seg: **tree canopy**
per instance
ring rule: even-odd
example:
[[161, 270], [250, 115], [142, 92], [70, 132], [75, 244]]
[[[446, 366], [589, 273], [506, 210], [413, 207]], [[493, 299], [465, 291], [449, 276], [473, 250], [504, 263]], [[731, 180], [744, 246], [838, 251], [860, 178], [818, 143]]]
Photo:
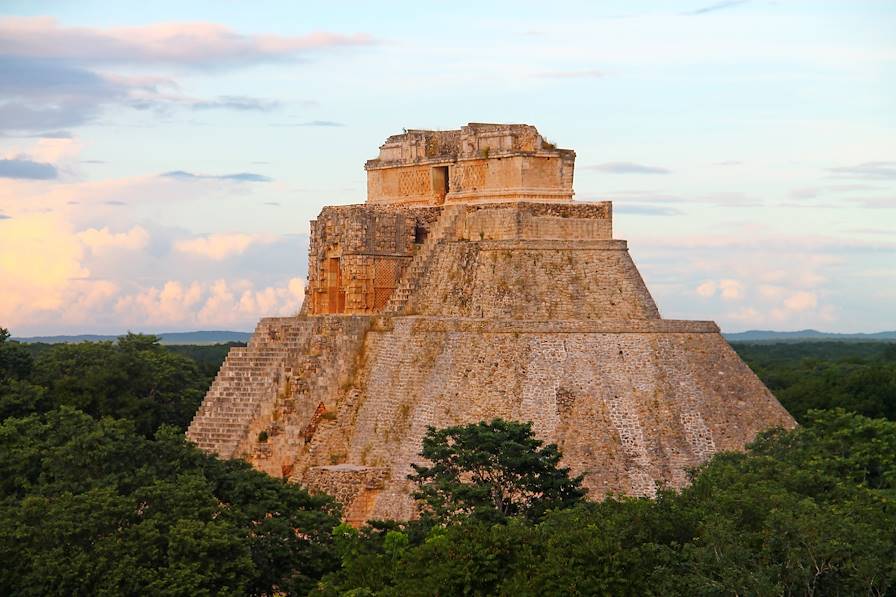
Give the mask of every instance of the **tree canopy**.
[[107, 594], [236, 595], [307, 594], [320, 576], [337, 564], [331, 546], [331, 530], [338, 522], [338, 511], [328, 498], [311, 496], [300, 488], [260, 473], [242, 461], [221, 461], [203, 453], [187, 442], [179, 429], [163, 426], [152, 440], [137, 433], [132, 422], [107, 418], [98, 421], [68, 406], [41, 415], [6, 419], [0, 426], [0, 490], [0, 595], [84, 595]]
[[424, 517], [412, 522], [374, 521], [359, 530], [340, 523], [333, 502], [255, 471], [239, 461], [220, 461], [185, 442], [183, 432], [227, 347], [162, 347], [153, 336], [127, 335], [117, 342], [23, 346], [0, 328], [0, 594], [302, 595], [311, 592], [322, 595], [720, 595], [880, 595], [896, 593], [896, 426], [892, 420], [895, 349], [885, 345], [795, 345], [736, 348], [802, 424], [792, 431], [772, 430], [759, 436], [745, 453], [719, 453], [692, 474], [692, 484], [680, 492], [662, 491], [655, 500], [613, 497], [599, 502], [581, 500], [581, 482], [560, 466], [560, 451], [533, 438], [529, 424], [500, 421], [429, 431], [414, 476]]
[[694, 473], [692, 485], [679, 493], [662, 491], [657, 499], [613, 498], [550, 511], [539, 522], [531, 523], [523, 517], [510, 517], [500, 524], [473, 516], [455, 518], [448, 525], [377, 524], [359, 532], [342, 527], [336, 533], [343, 566], [320, 582], [317, 594], [436, 595], [817, 595], [885, 595], [896, 589], [896, 423], [840, 411], [807, 413], [807, 424], [792, 431], [772, 431], [760, 436], [746, 453], [720, 453]]
[[584, 498], [585, 492], [581, 487], [582, 477], [570, 478], [568, 468], [559, 466], [561, 455], [555, 444], [545, 445], [533, 435], [531, 424], [495, 419], [489, 423], [483, 422], [440, 429], [429, 427], [423, 439], [420, 455], [431, 463], [427, 465], [412, 464], [415, 474], [408, 477], [419, 486], [414, 495], [428, 514], [444, 522], [463, 516], [471, 516], [485, 520], [500, 520], [512, 516], [523, 516], [534, 521], [541, 519], [548, 510], [568, 507]]
[[45, 412], [61, 406], [70, 406], [97, 418], [105, 416], [130, 419], [139, 433], [149, 437], [163, 424], [185, 429], [198, 408], [212, 377], [200, 371], [194, 359], [172, 352], [160, 345], [157, 336], [128, 334], [113, 342], [86, 342], [75, 344], [55, 344], [42, 349], [35, 359], [27, 347], [3, 338], [0, 342], [0, 417], [27, 415], [36, 412]]
[[874, 418], [879, 417], [896, 420], [896, 344], [880, 342], [826, 342], [762, 344], [733, 344], [734, 348], [774, 394], [782, 404], [798, 421], [802, 422], [810, 410], [841, 408]]

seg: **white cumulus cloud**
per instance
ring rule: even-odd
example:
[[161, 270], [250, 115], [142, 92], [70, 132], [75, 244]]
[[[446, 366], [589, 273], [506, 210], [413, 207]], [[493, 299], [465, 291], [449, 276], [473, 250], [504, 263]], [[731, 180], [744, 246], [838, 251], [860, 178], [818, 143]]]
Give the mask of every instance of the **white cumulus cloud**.
[[732, 279], [723, 279], [719, 281], [719, 286], [721, 297], [725, 300], [736, 300], [742, 298], [744, 287], [739, 281]]
[[792, 311], [804, 311], [814, 309], [818, 304], [817, 296], [815, 293], [806, 291], [800, 291], [793, 294], [782, 302], [786, 308]]
[[731, 301], [743, 298], [744, 288], [742, 283], [734, 279], [722, 279], [717, 282], [713, 280], [706, 280], [699, 284], [695, 290], [698, 295], [704, 298], [713, 298], [718, 291], [721, 298], [726, 301]]
[[696, 287], [696, 291], [698, 295], [705, 298], [709, 298], [715, 295], [717, 287], [714, 281], [704, 281]]
[[202, 236], [191, 239], [182, 240], [175, 242], [175, 249], [180, 252], [215, 260], [219, 260], [244, 253], [252, 244], [267, 244], [275, 241], [276, 237], [269, 235], [256, 235], [241, 233], [222, 233]]
[[161, 285], [141, 289], [136, 292], [118, 297], [114, 305], [117, 320], [133, 328], [147, 329], [174, 328], [195, 329], [202, 327], [241, 329], [252, 329], [261, 317], [295, 315], [298, 311], [304, 296], [304, 281], [299, 278], [291, 278], [283, 285], [259, 287], [251, 281], [243, 279], [231, 280], [220, 279], [210, 283], [188, 282], [170, 280]]
[[108, 227], [87, 229], [77, 234], [78, 239], [94, 252], [100, 252], [109, 249], [124, 249], [135, 250], [144, 248], [149, 243], [149, 234], [142, 226], [135, 226], [126, 232], [114, 233]]

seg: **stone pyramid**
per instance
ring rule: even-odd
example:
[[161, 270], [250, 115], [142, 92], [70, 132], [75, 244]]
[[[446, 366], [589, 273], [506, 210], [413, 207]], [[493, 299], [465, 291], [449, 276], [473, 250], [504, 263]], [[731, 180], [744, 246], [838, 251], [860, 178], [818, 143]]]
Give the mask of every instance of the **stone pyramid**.
[[721, 336], [714, 322], [663, 320], [623, 241], [612, 238], [612, 205], [572, 201], [575, 152], [552, 146], [531, 125], [473, 124], [451, 131], [412, 130], [388, 138], [377, 159], [368, 161], [368, 203], [325, 208], [312, 223], [306, 297], [298, 316], [261, 319], [247, 348], [232, 348], [187, 433], [192, 442], [223, 458], [244, 458], [258, 469], [331, 494], [345, 505], [345, 519], [356, 524], [371, 518], [407, 519], [416, 515], [408, 476], [427, 428], [500, 418], [531, 421], [538, 437], [559, 444], [565, 465], [580, 475], [593, 498], [612, 492], [652, 497], [660, 486], [680, 487], [687, 483], [687, 471], [721, 450], [741, 450], [760, 431], [774, 426], [792, 427], [796, 423]]

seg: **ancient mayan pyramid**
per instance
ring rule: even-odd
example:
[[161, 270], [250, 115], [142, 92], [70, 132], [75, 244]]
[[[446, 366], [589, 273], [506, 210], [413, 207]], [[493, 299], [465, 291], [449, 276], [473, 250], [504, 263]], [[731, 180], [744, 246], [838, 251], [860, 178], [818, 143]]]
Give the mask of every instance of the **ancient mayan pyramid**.
[[454, 131], [411, 130], [388, 138], [377, 159], [367, 161], [368, 199], [366, 204], [328, 207], [311, 223], [307, 294], [298, 316], [262, 319], [247, 347], [232, 349], [188, 430], [190, 440], [223, 458], [243, 458], [259, 469], [332, 494], [346, 505], [346, 519], [356, 523], [371, 518], [407, 519], [415, 514], [408, 474], [428, 425], [439, 427], [499, 417], [533, 421], [537, 436], [558, 444], [574, 473], [582, 473], [593, 497], [610, 492], [652, 496], [660, 485], [679, 487], [686, 483], [686, 470], [721, 450], [740, 450], [762, 429], [796, 423], [723, 339], [714, 322], [663, 320], [622, 240], [612, 239], [612, 204], [572, 202], [575, 152], [554, 147], [528, 125], [470, 124]]

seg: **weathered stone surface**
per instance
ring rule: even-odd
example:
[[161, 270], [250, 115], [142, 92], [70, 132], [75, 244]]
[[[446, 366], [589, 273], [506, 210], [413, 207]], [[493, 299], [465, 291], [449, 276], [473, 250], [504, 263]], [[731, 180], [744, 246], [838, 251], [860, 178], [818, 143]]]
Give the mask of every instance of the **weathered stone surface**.
[[[585, 485], [594, 498], [611, 492], [653, 496], [659, 486], [682, 487], [688, 470], [720, 450], [740, 450], [762, 429], [796, 424], [726, 342], [713, 322], [663, 320], [628, 253], [626, 242], [612, 239], [611, 204], [531, 201], [489, 202], [487, 194], [470, 202], [420, 207], [389, 203], [372, 194], [369, 204], [326, 208], [312, 224], [308, 286], [303, 307], [296, 317], [262, 319], [248, 347], [232, 350], [187, 433], [200, 447], [226, 458], [243, 457], [262, 470], [332, 494], [346, 505], [346, 519], [357, 524], [371, 517], [405, 519], [415, 515], [408, 476], [428, 425], [440, 427], [500, 417], [533, 422], [537, 436], [561, 446], [564, 464], [585, 475]], [[481, 150], [482, 128], [444, 133], [414, 131], [391, 138], [367, 170], [371, 177], [382, 164], [432, 163]], [[488, 139], [502, 139], [486, 160], [535, 151], [543, 140], [530, 130], [496, 126]]]
[[373, 204], [430, 205], [506, 201], [570, 201], [573, 195], [574, 151], [559, 149], [544, 139], [534, 127], [527, 125], [471, 123], [458, 130], [445, 131], [413, 130], [389, 137], [381, 147], [378, 158], [368, 161], [365, 166], [368, 173], [368, 202]]

